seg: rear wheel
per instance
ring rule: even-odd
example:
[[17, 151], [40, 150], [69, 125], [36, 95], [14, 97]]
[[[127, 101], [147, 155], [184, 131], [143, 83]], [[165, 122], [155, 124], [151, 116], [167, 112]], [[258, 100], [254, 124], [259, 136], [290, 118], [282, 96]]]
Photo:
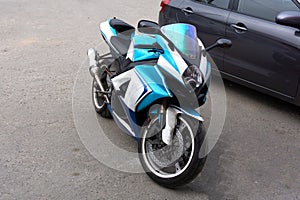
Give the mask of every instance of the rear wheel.
[[205, 135], [202, 124], [195, 120], [185, 116], [179, 116], [177, 125], [175, 128], [173, 140], [171, 145], [164, 144], [161, 139], [161, 130], [159, 130], [158, 119], [151, 120], [148, 126], [144, 128], [138, 146], [139, 150], [140, 160], [144, 169], [151, 179], [164, 187], [173, 188], [186, 184], [193, 180], [201, 171], [206, 161], [206, 157], [202, 158], [199, 158], [199, 154]]

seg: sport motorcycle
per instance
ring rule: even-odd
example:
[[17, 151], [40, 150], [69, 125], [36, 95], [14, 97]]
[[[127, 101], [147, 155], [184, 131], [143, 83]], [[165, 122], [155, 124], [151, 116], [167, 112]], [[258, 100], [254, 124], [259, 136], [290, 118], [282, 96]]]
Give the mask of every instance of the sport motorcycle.
[[93, 79], [92, 88], [92, 99], [96, 112], [105, 118], [112, 118], [121, 130], [136, 139], [138, 143], [139, 158], [143, 168], [150, 178], [164, 187], [173, 188], [189, 183], [201, 172], [208, 156], [200, 157], [200, 151], [205, 151], [206, 145], [204, 141], [206, 134], [203, 124], [204, 118], [195, 110], [205, 103], [211, 79], [211, 70], [214, 64], [208, 57], [207, 51], [216, 47], [226, 48], [231, 46], [231, 41], [226, 39], [220, 39], [214, 44], [206, 48], [198, 37], [196, 29], [193, 25], [181, 23], [172, 24], [161, 27], [156, 23], [148, 20], [141, 20], [136, 28], [119, 19], [113, 18], [100, 24], [100, 32], [109, 49], [108, 53], [101, 55], [93, 48], [88, 50], [89, 64], [89, 70]]

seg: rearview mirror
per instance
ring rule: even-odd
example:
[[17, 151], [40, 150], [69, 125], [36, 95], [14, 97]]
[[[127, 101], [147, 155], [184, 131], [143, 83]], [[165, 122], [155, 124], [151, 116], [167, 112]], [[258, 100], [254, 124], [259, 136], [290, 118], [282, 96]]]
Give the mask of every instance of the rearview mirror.
[[155, 22], [147, 20], [140, 20], [138, 24], [138, 30], [143, 33], [153, 34], [157, 34], [160, 33], [160, 26]]
[[286, 11], [279, 13], [276, 18], [276, 23], [279, 24], [292, 27], [299, 29], [300, 29], [300, 12], [298, 11]]
[[219, 39], [212, 45], [206, 48], [205, 50], [208, 51], [216, 47], [225, 48], [230, 48], [232, 45], [232, 41], [228, 39], [220, 38], [222, 39]]
[[148, 27], [154, 28], [158, 28], [159, 30], [160, 26], [158, 25], [159, 24], [153, 21], [145, 20], [140, 20], [138, 23], [138, 28], [150, 28]]

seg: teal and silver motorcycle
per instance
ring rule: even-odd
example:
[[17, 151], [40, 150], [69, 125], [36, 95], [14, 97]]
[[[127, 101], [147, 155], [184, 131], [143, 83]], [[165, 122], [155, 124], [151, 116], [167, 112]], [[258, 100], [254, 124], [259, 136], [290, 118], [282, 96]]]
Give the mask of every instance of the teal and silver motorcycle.
[[222, 47], [230, 47], [231, 41], [224, 39], [220, 39], [213, 45], [205, 49], [202, 42], [198, 39], [196, 29], [193, 25], [185, 24], [175, 24], [159, 27], [155, 22], [141, 20], [136, 28], [114, 17], [100, 24], [101, 35], [111, 50], [107, 54], [99, 55], [95, 49], [88, 49], [88, 55], [90, 63], [89, 69], [93, 78], [92, 97], [95, 109], [102, 117], [113, 118], [121, 130], [138, 140], [138, 150], [141, 163], [145, 171], [154, 181], [163, 186], [171, 188], [183, 185], [193, 180], [203, 168], [206, 158], [199, 156], [200, 150], [205, 150], [204, 138], [205, 134], [202, 117], [195, 109], [201, 106], [205, 103], [211, 77], [211, 70], [213, 63], [207, 56], [207, 51], [217, 46]]

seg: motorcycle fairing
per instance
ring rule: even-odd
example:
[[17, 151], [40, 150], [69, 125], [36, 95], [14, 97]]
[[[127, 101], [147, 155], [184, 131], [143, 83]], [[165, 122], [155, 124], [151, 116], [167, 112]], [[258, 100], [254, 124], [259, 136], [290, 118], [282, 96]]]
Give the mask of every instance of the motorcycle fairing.
[[166, 97], [172, 97], [172, 95], [165, 83], [163, 76], [159, 70], [156, 66], [148, 65], [138, 65], [132, 69], [125, 72], [113, 78], [112, 82], [116, 91], [121, 97], [127, 107], [131, 110], [135, 112], [140, 111], [158, 99]]
[[101, 23], [100, 26], [100, 30], [101, 34], [108, 45], [116, 52], [118, 52], [117, 50], [111, 42], [111, 38], [117, 36], [117, 31], [113, 28], [110, 26], [110, 20], [112, 19], [110, 19], [106, 21]]
[[172, 50], [166, 42], [161, 36], [157, 35], [156, 37], [157, 41], [161, 46], [164, 50], [164, 54], [161, 54], [158, 60], [157, 64], [162, 67], [171, 74], [179, 81], [183, 83], [182, 76], [184, 72], [188, 67], [187, 63], [184, 61], [182, 57], [176, 49], [174, 49]]
[[125, 128], [128, 129], [129, 134], [135, 137], [137, 137], [139, 135], [140, 129], [138, 125], [137, 124], [136, 116], [135, 112], [128, 108], [125, 103], [123, 99], [120, 96], [119, 98], [120, 102], [126, 114], [128, 120], [127, 120], [129, 124], [127, 124], [127, 122], [125, 120], [121, 121]]
[[167, 97], [171, 97], [173, 96], [171, 92], [169, 90], [167, 85], [166, 84], [163, 76], [159, 70], [157, 66], [150, 66], [140, 65], [135, 67], [135, 69], [139, 75], [141, 79], [151, 90], [151, 92], [142, 99], [137, 106], [136, 110], [137, 112], [142, 110], [153, 103], [154, 102], [159, 99]]
[[[154, 35], [142, 34], [133, 36], [132, 41], [128, 50], [127, 57], [133, 62], [142, 61], [140, 60], [157, 59], [158, 57], [158, 64], [165, 67], [165, 63], [167, 69], [170, 73], [175, 75], [176, 78], [180, 81], [182, 81], [181, 75], [182, 75], [188, 66], [176, 49], [172, 50], [170, 48], [167, 44], [167, 41], [163, 37], [159, 35]], [[149, 50], [155, 48], [163, 49], [165, 53], [159, 54], [161, 53], [148, 52]]]
[[141, 99], [151, 92], [152, 92], [151, 88], [146, 85], [140, 78], [138, 74], [134, 68], [132, 69], [127, 71], [113, 78], [112, 81], [114, 88], [116, 91], [118, 95], [120, 95], [124, 102], [127, 107], [132, 110], [135, 111], [136, 106], [140, 101]]
[[[177, 51], [174, 48], [173, 52], [167, 44], [166, 46], [166, 41], [159, 35], [154, 35], [156, 36], [143, 34], [141, 35], [135, 35], [132, 39], [127, 55], [127, 58], [134, 62], [141, 60], [149, 59], [158, 58], [157, 65], [162, 66], [167, 71], [175, 77], [176, 79], [184, 84], [182, 79], [182, 75], [188, 66]], [[154, 48], [158, 48], [154, 44], [156, 43], [164, 50], [164, 54], [156, 53], [149, 53], [148, 51], [150, 47]], [[149, 48], [139, 48], [138, 49], [139, 45], [149, 46]]]
[[[173, 93], [169, 89], [164, 76], [160, 70], [164, 71], [170, 76], [174, 77], [177, 82], [184, 87], [185, 85], [182, 76], [185, 71], [188, 67], [188, 65], [182, 56], [182, 52], [178, 52], [176, 48], [172, 48], [172, 45], [168, 44], [168, 41], [160, 35], [142, 34], [136, 34], [131, 36], [131, 40], [132, 40], [127, 53], [127, 58], [134, 62], [152, 59], [157, 59], [157, 65], [138, 65], [133, 68], [114, 77], [112, 81], [116, 94], [115, 100], [119, 101], [119, 106], [115, 107], [112, 105], [110, 110], [119, 127], [128, 134], [137, 137], [139, 134], [139, 128], [136, 122], [136, 113], [144, 109], [159, 99], [164, 98], [173, 97]], [[100, 25], [101, 32], [106, 41], [110, 44], [110, 39], [118, 34], [110, 25], [108, 20]], [[178, 112], [188, 115], [200, 121], [204, 120], [194, 109], [175, 107]], [[201, 61], [200, 66], [198, 65], [203, 73], [209, 77], [208, 70], [210, 66], [205, 57], [201, 54]], [[149, 52], [148, 51], [154, 48], [163, 49], [163, 53]], [[199, 38], [196, 43], [203, 46]]]
[[[121, 74], [117, 76], [112, 79], [116, 95], [116, 100], [120, 102], [122, 108], [114, 108], [112, 105], [112, 114], [114, 118], [118, 123], [119, 127], [128, 134], [135, 137], [139, 135], [139, 127], [137, 126], [136, 115], [135, 113], [140, 111], [144, 109], [151, 104], [157, 100], [163, 98], [172, 97], [172, 93], [168, 89], [163, 77], [157, 66], [147, 65], [137, 65], [132, 69]], [[125, 113], [127, 120], [122, 119], [122, 113]]]
[[112, 114], [113, 118], [117, 125], [121, 130], [129, 135], [133, 136], [134, 138], [135, 136], [135, 134], [130, 127], [130, 125], [124, 120], [115, 113], [117, 112], [112, 111]]
[[194, 109], [190, 109], [186, 108], [184, 109], [174, 105], [171, 106], [176, 109], [177, 109], [179, 113], [182, 113], [187, 115], [199, 121], [204, 122], [204, 120], [202, 116]]
[[149, 50], [154, 48], [155, 46], [156, 40], [154, 36], [152, 35], [148, 35], [144, 34], [140, 35], [139, 34], [135, 34], [133, 37], [127, 53], [127, 58], [129, 58], [132, 62], [143, 61], [141, 60], [157, 59], [159, 56], [159, 54], [152, 52], [148, 52]]
[[109, 42], [111, 38], [111, 37], [116, 36], [117, 36], [117, 31], [111, 27], [109, 22], [110, 22], [111, 19], [108, 20], [100, 24], [100, 30], [102, 35], [105, 39], [105, 40]]
[[[207, 81], [210, 76], [211, 68], [211, 64], [208, 60], [206, 55], [205, 57], [201, 52], [201, 60], [200, 65], [199, 67], [202, 73], [205, 77], [205, 81]], [[204, 47], [204, 46], [200, 39], [198, 37], [197, 39], [198, 43], [201, 48]]]

